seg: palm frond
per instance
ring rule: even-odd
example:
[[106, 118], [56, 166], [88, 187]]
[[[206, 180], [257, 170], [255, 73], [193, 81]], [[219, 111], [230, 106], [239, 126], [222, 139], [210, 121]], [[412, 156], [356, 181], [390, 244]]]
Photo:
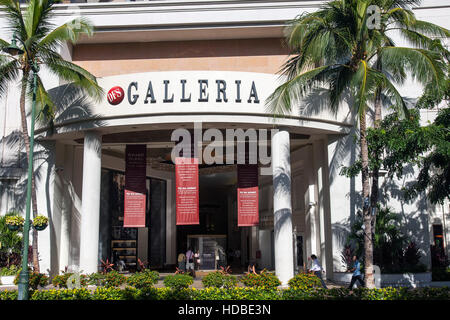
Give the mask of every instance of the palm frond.
[[396, 69], [395, 64], [400, 65], [410, 72], [413, 78], [423, 83], [433, 82], [435, 86], [442, 86], [443, 80], [445, 76], [444, 72], [445, 66], [442, 61], [439, 53], [428, 50], [416, 48], [394, 47], [387, 46], [380, 49], [380, 56], [383, 65], [389, 68]]
[[6, 22], [7, 28], [11, 33], [15, 33], [23, 39], [26, 39], [26, 34], [24, 26], [24, 22], [20, 6], [20, 2], [17, 0], [0, 0], [0, 10], [4, 13], [7, 23]]
[[47, 56], [43, 57], [45, 58], [44, 62], [47, 67], [55, 74], [60, 78], [68, 82], [72, 82], [76, 85], [83, 89], [88, 95], [92, 97], [98, 101], [103, 97], [103, 89], [98, 85], [96, 77], [81, 67], [73, 63], [63, 59], [62, 57], [55, 53], [51, 57]]
[[15, 60], [10, 60], [8, 61], [4, 56], [0, 56], [4, 58], [0, 60], [0, 97], [2, 97], [6, 91], [10, 83], [15, 80], [19, 77], [19, 65], [17, 61]]
[[40, 40], [40, 45], [53, 49], [58, 46], [67, 41], [74, 43], [78, 40], [79, 36], [82, 34], [92, 35], [93, 31], [93, 27], [89, 20], [85, 18], [77, 18], [62, 25], [49, 32], [45, 37]]
[[328, 81], [330, 74], [335, 73], [339, 65], [327, 65], [325, 66], [318, 67], [303, 73], [287, 81], [281, 85], [270, 95], [266, 101], [266, 110], [271, 113], [278, 115], [292, 113], [293, 105], [297, 103], [312, 90], [319, 87]]

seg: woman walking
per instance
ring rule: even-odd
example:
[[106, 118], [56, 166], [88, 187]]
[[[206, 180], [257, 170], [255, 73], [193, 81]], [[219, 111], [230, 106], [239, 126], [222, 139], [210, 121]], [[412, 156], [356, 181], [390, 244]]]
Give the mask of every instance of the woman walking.
[[314, 273], [320, 280], [323, 288], [327, 289], [327, 287], [322, 277], [322, 274], [323, 270], [318, 260], [316, 255], [312, 254], [310, 258], [312, 260], [311, 263], [311, 267], [309, 271]]

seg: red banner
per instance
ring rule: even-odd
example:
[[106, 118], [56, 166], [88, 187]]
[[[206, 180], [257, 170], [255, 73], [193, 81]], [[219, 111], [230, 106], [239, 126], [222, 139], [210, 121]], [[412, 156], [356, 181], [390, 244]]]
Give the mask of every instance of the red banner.
[[244, 165], [237, 164], [238, 180], [237, 198], [238, 204], [238, 226], [242, 227], [245, 226], [255, 226], [259, 225], [259, 201], [258, 178], [258, 165], [242, 164]]
[[127, 145], [125, 159], [126, 157], [125, 180], [124, 203], [124, 227], [146, 227], [145, 221], [146, 211], [146, 145]]
[[176, 185], [176, 225], [186, 225], [199, 224], [199, 197], [198, 158], [185, 158], [179, 157], [175, 159]]

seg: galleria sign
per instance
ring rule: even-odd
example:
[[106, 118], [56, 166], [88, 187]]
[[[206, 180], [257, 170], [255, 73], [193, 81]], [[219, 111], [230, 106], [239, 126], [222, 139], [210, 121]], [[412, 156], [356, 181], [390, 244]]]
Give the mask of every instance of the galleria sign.
[[154, 104], [158, 102], [166, 103], [170, 104], [175, 102], [186, 103], [198, 102], [203, 103], [213, 102], [218, 103], [228, 103], [226, 102], [240, 103], [244, 102], [258, 104], [260, 103], [257, 88], [254, 80], [244, 86], [243, 80], [234, 80], [231, 84], [229, 80], [218, 79], [213, 81], [206, 79], [199, 79], [195, 82], [184, 79], [178, 81], [170, 80], [162, 80], [162, 83], [154, 83], [150, 80], [146, 84], [136, 81], [130, 82], [127, 87], [126, 94], [123, 88], [119, 86], [115, 86], [110, 89], [107, 94], [107, 101], [112, 105], [117, 105], [121, 103], [126, 96], [127, 100], [130, 105], [134, 105], [140, 100], [145, 104]]

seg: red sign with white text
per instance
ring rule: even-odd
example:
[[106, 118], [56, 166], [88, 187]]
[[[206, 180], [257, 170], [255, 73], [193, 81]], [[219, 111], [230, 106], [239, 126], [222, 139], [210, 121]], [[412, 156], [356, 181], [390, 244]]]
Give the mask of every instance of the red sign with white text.
[[237, 191], [238, 211], [238, 226], [242, 227], [247, 226], [255, 226], [259, 225], [259, 201], [258, 178], [258, 165], [242, 164], [243, 165], [237, 164], [238, 178], [238, 187]]
[[198, 158], [185, 158], [179, 157], [175, 159], [176, 185], [176, 225], [188, 225], [199, 224], [199, 193], [198, 162]]
[[146, 145], [126, 145], [126, 152], [125, 186], [124, 197], [124, 227], [146, 227], [145, 219], [146, 213], [146, 191], [147, 193], [146, 184]]
[[108, 102], [112, 105], [116, 105], [121, 103], [123, 101], [125, 94], [124, 95], [124, 90], [119, 86], [115, 86], [109, 90], [107, 94], [107, 98]]

